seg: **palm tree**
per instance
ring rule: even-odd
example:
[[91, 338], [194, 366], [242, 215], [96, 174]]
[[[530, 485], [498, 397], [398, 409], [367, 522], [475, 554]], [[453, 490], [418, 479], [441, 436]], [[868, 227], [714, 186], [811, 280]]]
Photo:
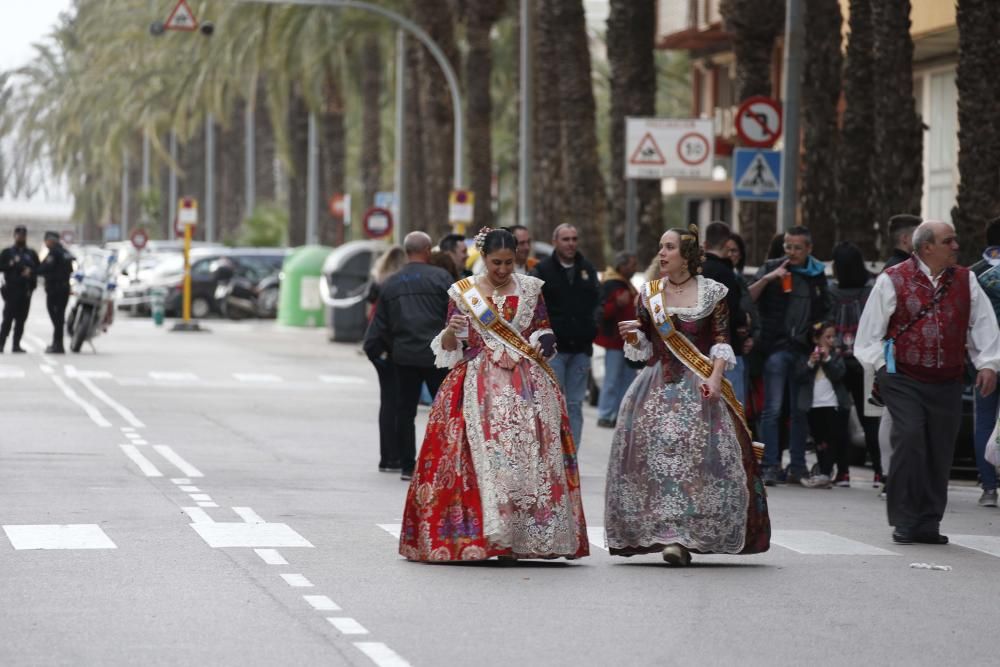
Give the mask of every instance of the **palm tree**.
[[916, 110], [913, 92], [913, 44], [910, 32], [910, 0], [898, 0], [894, 2], [877, 2], [872, 4], [872, 20], [874, 27], [874, 79], [877, 83], [874, 93], [874, 126], [875, 130], [873, 211], [882, 228], [883, 240], [889, 248], [886, 222], [891, 215], [899, 213], [920, 214], [921, 205], [923, 170], [922, 166], [923, 124]]
[[874, 63], [872, 10], [871, 0], [849, 0], [849, 28], [843, 82], [846, 107], [843, 115], [837, 171], [838, 196], [836, 210], [836, 218], [843, 237], [850, 239], [860, 247], [865, 257], [876, 258], [878, 249], [873, 232], [876, 218], [873, 207], [874, 125]]
[[812, 0], [805, 7], [805, 38], [810, 47], [806, 50], [802, 86], [803, 147], [801, 185], [801, 211], [803, 224], [811, 229], [816, 255], [828, 258], [838, 238], [837, 202], [838, 102], [840, 97], [842, 60], [841, 49], [841, 35], [842, 17], [838, 0]]
[[381, 181], [381, 102], [384, 86], [382, 47], [376, 34], [370, 34], [365, 37], [362, 45], [360, 66], [361, 74], [362, 135], [360, 164], [363, 194], [363, 206], [373, 206], [376, 192], [380, 191]]
[[977, 258], [979, 250], [984, 244], [986, 222], [1000, 214], [1000, 108], [996, 103], [1000, 96], [1000, 89], [994, 71], [996, 34], [1000, 34], [1000, 6], [987, 0], [959, 0], [957, 7], [957, 22], [959, 30], [959, 56], [956, 81], [958, 90], [959, 148], [958, 167], [960, 175], [957, 204], [952, 211], [953, 222], [962, 244], [962, 260], [968, 264]]
[[[758, 95], [773, 96], [772, 66], [776, 41], [784, 26], [785, 3], [781, 0], [721, 0], [720, 9], [725, 21], [726, 29], [731, 33], [735, 55], [737, 96], [740, 101]], [[776, 206], [769, 203], [753, 202], [739, 206], [740, 229], [747, 245], [748, 262], [759, 263], [764, 257], [770, 240], [776, 230], [777, 220]]]
[[[610, 66], [610, 190], [609, 205], [612, 246], [616, 248], [624, 247], [624, 226], [626, 214], [624, 167], [625, 137], [625, 117], [630, 116], [656, 116], [657, 76], [654, 45], [657, 3], [653, 0], [611, 0], [607, 27], [607, 49]], [[654, 254], [661, 228], [662, 200], [659, 181], [643, 181], [638, 182], [639, 230], [640, 261], [644, 266]]]

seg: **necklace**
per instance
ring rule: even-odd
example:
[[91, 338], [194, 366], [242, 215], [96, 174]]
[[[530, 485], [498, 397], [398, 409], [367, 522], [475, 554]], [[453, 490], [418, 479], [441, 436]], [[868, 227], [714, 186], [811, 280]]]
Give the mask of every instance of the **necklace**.
[[502, 309], [506, 301], [506, 295], [501, 294], [500, 290], [508, 286], [513, 281], [513, 276], [509, 276], [507, 280], [504, 283], [497, 285], [487, 274], [486, 279], [489, 285], [493, 287], [492, 299], [497, 308]]
[[683, 293], [685, 289], [683, 286], [691, 280], [693, 277], [690, 273], [686, 279], [678, 283], [671, 280], [669, 276], [667, 278], [669, 284], [674, 287], [673, 291], [677, 294]]

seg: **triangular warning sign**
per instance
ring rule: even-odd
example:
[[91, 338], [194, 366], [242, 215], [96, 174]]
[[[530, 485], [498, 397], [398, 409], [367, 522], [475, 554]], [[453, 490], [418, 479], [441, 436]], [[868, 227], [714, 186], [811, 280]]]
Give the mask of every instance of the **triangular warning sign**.
[[735, 187], [740, 190], [749, 190], [756, 194], [761, 194], [765, 192], [775, 192], [779, 190], [778, 180], [762, 153], [757, 153]]
[[666, 164], [666, 160], [655, 141], [651, 133], [647, 132], [642, 139], [630, 158], [629, 163], [635, 165], [662, 165]]
[[189, 31], [194, 31], [198, 29], [198, 23], [186, 0], [180, 0], [177, 4], [164, 25], [164, 30]]

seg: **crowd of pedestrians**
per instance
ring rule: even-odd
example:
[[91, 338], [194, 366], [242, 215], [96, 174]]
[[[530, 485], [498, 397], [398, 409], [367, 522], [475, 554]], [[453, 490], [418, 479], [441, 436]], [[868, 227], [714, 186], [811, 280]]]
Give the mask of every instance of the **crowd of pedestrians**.
[[[580, 557], [587, 553], [576, 460], [580, 447], [595, 344], [604, 351], [604, 375], [597, 406], [597, 426], [612, 429], [604, 522], [610, 552], [616, 555], [661, 552], [668, 563], [685, 566], [693, 553], [754, 553], [768, 549], [770, 531], [764, 487], [787, 483], [817, 489], [851, 486], [851, 412], [861, 426], [874, 485], [885, 497], [896, 543], [948, 543], [941, 531], [967, 359], [975, 369], [975, 451], [982, 489], [979, 505], [997, 506], [997, 471], [983, 456], [999, 415], [995, 375], [1000, 365], [1000, 218], [990, 224], [983, 259], [968, 269], [957, 265], [958, 238], [950, 225], [899, 214], [888, 221], [893, 250], [879, 275], [871, 273], [858, 246], [846, 240], [834, 247], [829, 266], [814, 256], [810, 230], [794, 226], [773, 239], [767, 261], [747, 280], [745, 242], [722, 221], [703, 229], [668, 229], [645, 280], [636, 282], [637, 257], [621, 252], [601, 271], [579, 252], [578, 228], [564, 223], [554, 229], [551, 256], [536, 260], [529, 229], [484, 230], [473, 244], [483, 268], [473, 276], [466, 238], [452, 233], [439, 240], [436, 252], [428, 235], [416, 231], [380, 260], [373, 277], [375, 305], [364, 348], [380, 376], [380, 469], [411, 479], [401, 538], [401, 554], [413, 560]], [[419, 457], [414, 424], [421, 383], [436, 397]]]

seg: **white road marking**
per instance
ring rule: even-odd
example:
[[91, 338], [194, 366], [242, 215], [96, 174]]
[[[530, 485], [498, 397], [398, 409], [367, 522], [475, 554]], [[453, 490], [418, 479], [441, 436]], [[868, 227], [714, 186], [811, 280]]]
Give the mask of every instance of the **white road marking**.
[[411, 667], [410, 663], [403, 658], [382, 642], [354, 642], [354, 645], [360, 650], [379, 667]]
[[281, 574], [281, 576], [289, 586], [298, 588], [313, 587], [313, 584], [304, 576], [300, 574]]
[[74, 378], [83, 377], [93, 379], [108, 379], [112, 378], [112, 374], [108, 371], [104, 370], [80, 370], [72, 365], [64, 365], [64, 371], [67, 377]]
[[219, 505], [212, 501], [197, 501], [197, 505], [200, 507], [215, 508], [219, 507]]
[[241, 382], [256, 383], [279, 383], [283, 381], [283, 379], [277, 375], [261, 373], [233, 373], [234, 378]]
[[120, 429], [122, 432], [127, 434], [135, 431], [135, 428], [131, 427], [121, 427], [121, 429]]
[[283, 523], [244, 523], [240, 522], [196, 523], [190, 525], [212, 548], [244, 547], [249, 548], [314, 547], [311, 543], [287, 525]]
[[0, 379], [17, 379], [24, 378], [26, 374], [24, 370], [16, 367], [0, 367]]
[[245, 523], [252, 524], [264, 524], [267, 522], [255, 512], [252, 508], [246, 507], [233, 507], [234, 512], [242, 518]]
[[304, 595], [303, 597], [316, 611], [341, 611], [341, 608], [327, 596], [321, 595]]
[[329, 384], [339, 384], [358, 385], [367, 384], [367, 380], [359, 377], [342, 375], [320, 375], [319, 377], [321, 382]]
[[97, 408], [83, 399], [71, 388], [66, 383], [64, 379], [52, 373], [50, 377], [68, 398], [73, 402], [80, 406], [97, 425], [103, 428], [107, 428], [112, 426], [110, 422], [106, 419]]
[[123, 451], [140, 469], [147, 477], [163, 477], [162, 473], [146, 457], [142, 455], [134, 445], [119, 445]]
[[147, 440], [139, 438], [134, 438], [133, 440], [132, 438], [132, 443], [138, 445], [147, 445], [149, 444]]
[[43, 373], [50, 375], [54, 374], [54, 370], [52, 366], [46, 364], [42, 364], [39, 366]]
[[170, 382], [198, 382], [198, 377], [194, 373], [188, 372], [166, 372], [150, 371], [149, 376], [154, 380]]
[[967, 548], [979, 551], [996, 557], [1000, 557], [1000, 537], [980, 535], [950, 535], [949, 539], [951, 543]]
[[367, 629], [364, 628], [359, 622], [352, 618], [346, 617], [327, 617], [328, 622], [343, 634], [369, 634]]
[[212, 502], [212, 498], [209, 494], [197, 493], [189, 493], [190, 498], [195, 501], [206, 502]]
[[397, 539], [401, 538], [400, 537], [401, 531], [401, 524], [377, 524], [378, 527], [384, 530], [390, 534]]
[[602, 550], [607, 551], [605, 543], [604, 526], [588, 526], [587, 528], [588, 540], [590, 544]]
[[287, 565], [288, 563], [286, 559], [275, 549], [261, 549], [259, 548], [254, 550], [260, 558], [268, 565]]
[[97, 524], [72, 524], [70, 525], [4, 525], [3, 529], [15, 550], [95, 549], [116, 549], [117, 547]]
[[897, 556], [901, 554], [822, 531], [804, 530], [773, 530], [771, 537], [772, 543], [801, 554], [812, 555], [862, 555]]
[[126, 407], [112, 398], [102, 390], [88, 377], [77, 375], [77, 379], [96, 397], [114, 410], [130, 425], [136, 428], [143, 428], [144, 424]]
[[189, 477], [195, 477], [200, 478], [205, 476], [200, 471], [185, 460], [175, 452], [170, 446], [164, 445], [154, 445], [153, 449], [165, 459], [178, 468], [181, 472]]
[[182, 491], [188, 493], [196, 493], [201, 491], [197, 486], [186, 485], [182, 485], [177, 488]]
[[202, 509], [198, 507], [183, 507], [181, 511], [185, 512], [194, 524], [214, 524], [214, 520]]
[[172, 477], [171, 482], [178, 485], [186, 485], [191, 483], [191, 480], [186, 478], [173, 478]]

